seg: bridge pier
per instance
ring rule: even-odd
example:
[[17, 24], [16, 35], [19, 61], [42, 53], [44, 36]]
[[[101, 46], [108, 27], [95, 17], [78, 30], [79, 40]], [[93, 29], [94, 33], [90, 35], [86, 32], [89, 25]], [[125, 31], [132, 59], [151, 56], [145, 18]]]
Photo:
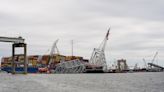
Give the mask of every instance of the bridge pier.
[[[15, 74], [18, 73], [18, 72], [16, 72], [17, 65], [23, 65], [23, 69], [24, 71], [22, 73], [27, 74], [27, 45], [25, 43], [15, 43], [12, 45], [12, 74]], [[23, 48], [23, 54], [16, 54], [15, 51], [16, 48]], [[23, 56], [24, 60], [23, 62], [21, 62], [17, 60], [15, 58], [18, 57], [19, 58], [19, 56]], [[19, 72], [19, 73], [21, 73]]]

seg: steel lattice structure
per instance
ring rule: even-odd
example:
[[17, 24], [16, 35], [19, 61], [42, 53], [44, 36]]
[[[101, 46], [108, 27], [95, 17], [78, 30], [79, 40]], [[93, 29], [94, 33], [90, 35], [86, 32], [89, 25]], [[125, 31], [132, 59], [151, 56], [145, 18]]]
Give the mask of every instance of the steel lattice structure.
[[105, 37], [105, 38], [99, 47], [100, 48], [94, 48], [92, 55], [89, 62], [91, 64], [99, 66], [103, 66], [103, 70], [106, 71], [107, 71], [107, 65], [105, 55], [105, 51], [104, 53], [106, 45], [108, 38], [110, 29], [109, 29]]
[[83, 62], [77, 59], [76, 60], [66, 61], [64, 61], [56, 65], [56, 67], [54, 71], [54, 73], [83, 73], [85, 70], [85, 65], [82, 63]]

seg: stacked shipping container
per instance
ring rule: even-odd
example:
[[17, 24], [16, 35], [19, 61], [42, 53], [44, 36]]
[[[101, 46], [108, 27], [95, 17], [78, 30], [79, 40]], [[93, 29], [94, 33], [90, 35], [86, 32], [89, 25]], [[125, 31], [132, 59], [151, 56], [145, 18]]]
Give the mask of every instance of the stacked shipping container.
[[[50, 55], [41, 55], [43, 56], [36, 55], [32, 55], [27, 57], [28, 63], [28, 67], [38, 68], [42, 67], [46, 67], [49, 63], [50, 57]], [[56, 54], [52, 57], [50, 58], [54, 61], [50, 64], [54, 66], [62, 61], [68, 61], [76, 59], [83, 60], [83, 57], [75, 56], [67, 56]], [[12, 63], [12, 58], [10, 57], [3, 57], [1, 61], [1, 67], [3, 68], [7, 67], [11, 67]], [[16, 62], [23, 62], [24, 58], [23, 56], [16, 56], [15, 59]], [[22, 67], [18, 65], [20, 64], [18, 64], [17, 67]]]

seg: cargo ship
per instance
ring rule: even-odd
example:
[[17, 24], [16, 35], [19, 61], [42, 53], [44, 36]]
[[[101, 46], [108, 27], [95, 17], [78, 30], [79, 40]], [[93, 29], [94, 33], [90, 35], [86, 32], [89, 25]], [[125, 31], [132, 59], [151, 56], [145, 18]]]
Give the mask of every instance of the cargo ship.
[[[28, 73], [38, 73], [38, 68], [34, 67], [28, 67], [27, 70]], [[1, 67], [1, 70], [7, 72], [7, 73], [11, 73], [12, 71], [12, 67]], [[22, 67], [17, 67], [15, 70], [19, 73], [20, 71], [20, 73], [24, 71], [24, 68]]]
[[[30, 55], [32, 56], [27, 56], [28, 65], [27, 72], [30, 73], [47, 73], [48, 71], [47, 67], [49, 64], [50, 55]], [[50, 66], [51, 66], [51, 68], [55, 67], [55, 65], [61, 63], [59, 62], [63, 61], [67, 62], [68, 61], [77, 59], [86, 61], [87, 62], [89, 61], [85, 59], [82, 58], [84, 57], [76, 56], [67, 56], [56, 54], [54, 54], [53, 57], [51, 57], [53, 61]], [[1, 60], [1, 70], [10, 73], [12, 72], [12, 57], [3, 57]], [[22, 65], [17, 64], [15, 69], [17, 72], [21, 72], [24, 71], [24, 67], [23, 69]], [[22, 56], [18, 56], [14, 57], [16, 59], [14, 60], [18, 62], [22, 62], [24, 61], [24, 57]]]
[[[40, 57], [35, 55], [33, 56], [28, 56], [27, 61], [28, 59], [28, 65], [27, 72], [30, 73], [37, 73], [38, 71], [38, 64], [37, 66], [38, 62], [38, 57]], [[1, 70], [3, 71], [7, 71], [5, 72], [11, 73], [12, 71], [12, 57], [3, 57], [1, 60]], [[24, 57], [22, 56], [16, 56], [15, 59], [15, 61], [20, 62], [17, 64], [16, 65], [15, 71], [16, 70], [18, 72], [23, 72], [24, 70], [23, 66], [20, 64], [19, 63], [23, 62], [24, 61]]]

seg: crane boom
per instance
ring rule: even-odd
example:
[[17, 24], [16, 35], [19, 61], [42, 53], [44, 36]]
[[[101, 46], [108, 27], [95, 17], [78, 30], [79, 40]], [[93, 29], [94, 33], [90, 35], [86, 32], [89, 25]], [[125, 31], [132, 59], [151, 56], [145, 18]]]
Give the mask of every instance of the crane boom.
[[147, 64], [145, 59], [143, 58], [145, 68], [147, 68]]
[[153, 64], [158, 54], [158, 52], [156, 52], [152, 60], [152, 62]]
[[55, 47], [57, 51], [58, 54], [59, 52], [59, 51], [56, 44], [58, 43], [58, 38], [53, 44], [52, 48], [51, 49], [50, 56], [54, 54], [52, 53], [55, 53]]
[[[53, 54], [54, 56], [55, 52], [57, 52], [58, 55], [59, 53], [59, 51], [57, 47], [58, 39], [53, 43], [53, 45], [50, 52], [50, 56], [48, 64], [48, 67], [50, 67], [50, 65], [53, 61]], [[56, 51], [55, 50], [56, 48]]]
[[106, 50], [105, 49], [108, 38], [110, 30], [110, 28], [109, 28], [105, 37], [102, 43], [100, 44], [99, 49], [102, 51]]

